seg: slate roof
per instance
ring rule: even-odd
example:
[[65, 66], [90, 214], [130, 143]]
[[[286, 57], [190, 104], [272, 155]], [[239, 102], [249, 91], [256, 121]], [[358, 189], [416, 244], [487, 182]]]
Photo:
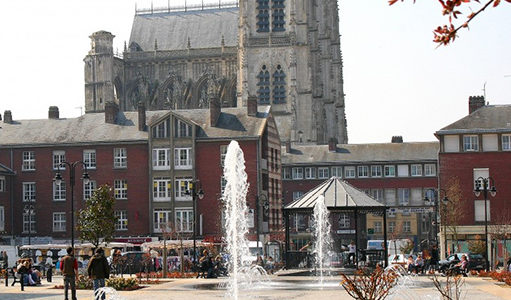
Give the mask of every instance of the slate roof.
[[[117, 124], [105, 123], [104, 113], [87, 113], [77, 118], [59, 119], [15, 120], [12, 124], [0, 123], [0, 148], [8, 146], [16, 147], [39, 146], [59, 144], [89, 144], [133, 142], [148, 142], [148, 131], [138, 131], [138, 112], [118, 112], [117, 117]], [[256, 117], [247, 116], [245, 108], [223, 108], [216, 127], [209, 126], [209, 109], [181, 110], [176, 110], [172, 113], [191, 120], [200, 127], [197, 139], [228, 138], [243, 138], [256, 137], [262, 135], [271, 106], [260, 106]], [[146, 111], [147, 125], [152, 124], [170, 112], [166, 110]]]
[[511, 105], [488, 105], [480, 108], [461, 119], [443, 128], [436, 132], [437, 135], [456, 133], [470, 133], [501, 132], [511, 132]]
[[259, 106], [257, 116], [247, 116], [247, 107], [239, 108], [223, 108], [215, 126], [210, 126], [210, 113], [209, 109], [178, 110], [174, 110], [173, 113], [184, 118], [192, 121], [199, 126], [199, 130], [197, 134], [197, 139], [218, 139], [241, 138], [254, 138], [262, 135], [267, 121], [267, 117], [270, 112], [270, 106]]
[[438, 156], [439, 146], [439, 142], [410, 142], [408, 143], [384, 143], [362, 144], [338, 144], [335, 152], [330, 152], [327, 145], [292, 145], [291, 149], [291, 153], [287, 153], [284, 145], [282, 148], [281, 154], [282, 165], [320, 164], [324, 164], [331, 165], [337, 163], [348, 164], [346, 163], [391, 162], [400, 161], [404, 162], [419, 161], [436, 161]]
[[384, 208], [384, 205], [378, 202], [362, 191], [354, 187], [345, 181], [343, 181], [337, 177], [332, 177], [308, 192], [296, 200], [285, 206], [285, 209], [313, 209], [317, 201], [319, 196], [323, 195], [327, 208], [346, 208], [346, 209], [358, 207], [363, 208]]
[[221, 47], [222, 34], [224, 37], [225, 47], [233, 47], [237, 46], [238, 24], [238, 8], [235, 7], [231, 8], [211, 9], [188, 11], [135, 15], [130, 38], [130, 43], [135, 42], [141, 47], [143, 51], [153, 51], [156, 38], [159, 50], [180, 50], [187, 49], [188, 41], [189, 37], [191, 48], [216, 48]]

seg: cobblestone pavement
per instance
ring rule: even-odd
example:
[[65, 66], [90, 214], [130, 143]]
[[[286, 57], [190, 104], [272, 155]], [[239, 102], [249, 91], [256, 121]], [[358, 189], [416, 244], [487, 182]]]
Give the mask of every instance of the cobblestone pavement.
[[[339, 285], [341, 277], [334, 277], [327, 280], [327, 288], [320, 289], [314, 285], [315, 279], [311, 277], [283, 277], [271, 276], [267, 287], [241, 291], [240, 299], [260, 299], [264, 300], [276, 299], [280, 300], [287, 299], [315, 300], [322, 299], [351, 299]], [[180, 279], [160, 284], [152, 285], [136, 291], [118, 292], [119, 299], [132, 300], [153, 299], [191, 299], [195, 300], [210, 299], [226, 299], [225, 290], [217, 288], [218, 284], [225, 285], [226, 279]], [[0, 281], [0, 300], [32, 299], [51, 300], [56, 299], [63, 300], [63, 289], [53, 289], [54, 285], [62, 283], [62, 277], [54, 277], [54, 281], [50, 283], [43, 282], [42, 286], [30, 287], [25, 287], [25, 291], [21, 292], [19, 284], [13, 286], [5, 287], [4, 283]], [[494, 281], [475, 277], [470, 277], [465, 280], [464, 299], [474, 300], [479, 299], [495, 300], [500, 299], [511, 299], [511, 288], [500, 285]], [[431, 281], [428, 277], [419, 277], [414, 280], [414, 287], [398, 291], [391, 299], [439, 299]], [[93, 292], [89, 290], [77, 290], [78, 299], [93, 299]], [[111, 296], [106, 299], [113, 299]]]

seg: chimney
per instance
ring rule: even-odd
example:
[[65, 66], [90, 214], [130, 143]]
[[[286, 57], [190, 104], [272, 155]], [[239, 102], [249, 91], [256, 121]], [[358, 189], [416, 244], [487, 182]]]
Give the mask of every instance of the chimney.
[[258, 105], [257, 104], [257, 97], [253, 96], [249, 96], [247, 100], [247, 115], [250, 116], [256, 116], [257, 112]]
[[210, 126], [214, 127], [216, 124], [221, 113], [221, 105], [218, 96], [215, 95], [215, 96], [211, 98], [210, 103]]
[[336, 152], [337, 148], [337, 141], [338, 143], [337, 139], [332, 137], [332, 138], [329, 139], [328, 146], [329, 152]]
[[51, 119], [59, 119], [59, 108], [56, 106], [50, 106], [48, 112], [48, 118]]
[[469, 114], [473, 113], [473, 112], [482, 107], [485, 106], [485, 100], [484, 96], [470, 96], [469, 99]]
[[401, 136], [392, 136], [391, 143], [403, 143], [403, 137]]
[[5, 112], [4, 110], [4, 123], [8, 123], [8, 124], [12, 123], [12, 114], [10, 110], [6, 110]]
[[105, 123], [115, 124], [116, 122], [116, 117], [119, 109], [116, 103], [111, 101], [105, 103]]
[[287, 153], [291, 153], [291, 141], [289, 140], [285, 142], [286, 152]]
[[139, 102], [137, 107], [138, 111], [138, 127], [139, 131], [145, 131], [146, 129], [146, 109], [144, 103], [140, 102]]

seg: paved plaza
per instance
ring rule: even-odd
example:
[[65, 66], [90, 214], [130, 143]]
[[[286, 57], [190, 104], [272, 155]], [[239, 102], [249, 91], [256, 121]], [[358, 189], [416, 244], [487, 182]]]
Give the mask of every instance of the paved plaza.
[[[300, 276], [270, 276], [270, 286], [263, 288], [256, 288], [249, 291], [242, 291], [240, 299], [301, 299], [305, 300], [330, 299], [351, 299], [339, 284], [341, 280], [340, 276], [327, 279], [327, 288], [320, 289], [314, 286], [315, 278]], [[215, 288], [219, 284], [225, 284], [226, 279], [176, 279], [160, 284], [148, 286], [140, 290], [125, 292], [118, 292], [119, 299], [133, 300], [150, 299], [191, 299], [195, 300], [208, 299], [226, 299], [225, 290]], [[44, 280], [42, 286], [26, 287], [22, 293], [18, 284], [13, 287], [6, 287], [2, 281], [0, 288], [0, 299], [4, 300], [31, 299], [51, 300], [56, 299], [63, 300], [63, 289], [52, 289], [55, 284], [62, 284], [62, 278], [57, 276], [52, 283], [48, 283]], [[498, 284], [492, 280], [474, 277], [465, 278], [464, 299], [472, 300], [479, 299], [495, 300], [500, 299], [511, 299], [511, 288]], [[401, 291], [390, 299], [439, 299], [431, 281], [427, 276], [414, 278], [414, 287]], [[78, 299], [93, 299], [93, 292], [89, 290], [77, 290]], [[112, 296], [106, 299], [114, 299]]]

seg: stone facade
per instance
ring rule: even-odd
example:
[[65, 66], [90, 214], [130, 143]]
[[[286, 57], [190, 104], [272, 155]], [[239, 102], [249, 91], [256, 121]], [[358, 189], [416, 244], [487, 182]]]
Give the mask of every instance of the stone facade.
[[281, 139], [297, 142], [312, 142], [322, 144], [335, 137], [339, 143], [347, 143], [347, 134], [344, 101], [337, 1], [276, 0], [240, 1], [236, 3], [176, 9], [171, 8], [140, 11], [136, 13], [129, 42], [125, 47], [122, 58], [114, 55], [112, 45], [113, 35], [104, 31], [97, 32], [91, 35], [91, 49], [85, 59], [85, 102], [86, 112], [102, 112], [107, 101], [117, 101], [122, 112], [136, 110], [138, 102], [143, 102], [148, 110], [208, 108], [210, 97], [220, 98], [222, 107], [246, 107], [249, 96], [257, 97], [260, 104], [271, 105]]

